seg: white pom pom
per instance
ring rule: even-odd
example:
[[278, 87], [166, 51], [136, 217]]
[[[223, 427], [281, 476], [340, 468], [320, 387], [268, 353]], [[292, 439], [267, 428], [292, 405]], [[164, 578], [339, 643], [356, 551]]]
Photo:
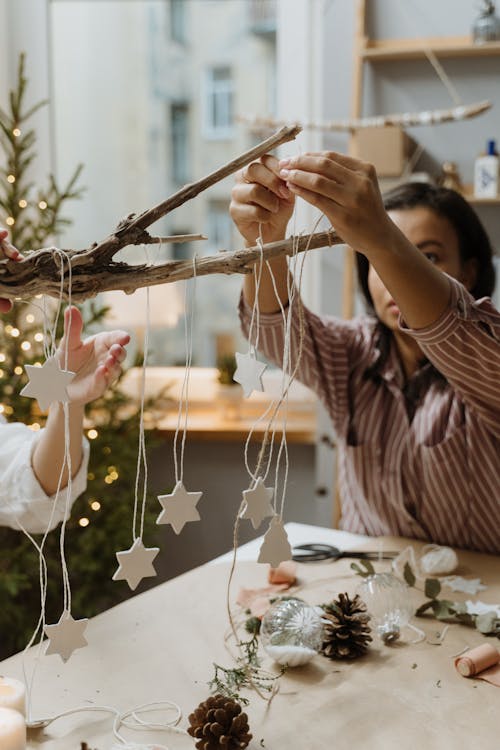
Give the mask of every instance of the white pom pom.
[[453, 548], [434, 545], [430, 545], [424, 548], [424, 553], [420, 559], [420, 565], [424, 574], [429, 575], [446, 575], [453, 572], [458, 567], [458, 558]]

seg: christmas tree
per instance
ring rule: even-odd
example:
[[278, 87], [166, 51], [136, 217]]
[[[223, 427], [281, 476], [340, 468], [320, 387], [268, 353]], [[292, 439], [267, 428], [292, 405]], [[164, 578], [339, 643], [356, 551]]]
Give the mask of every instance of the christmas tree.
[[[91, 445], [87, 490], [75, 503], [66, 531], [66, 554], [72, 589], [72, 609], [74, 617], [90, 617], [128, 597], [130, 592], [126, 582], [112, 582], [111, 577], [117, 566], [115, 552], [129, 548], [132, 542], [132, 519], [139, 432], [138, 407], [120, 390], [119, 385], [89, 407], [86, 433]], [[61, 213], [67, 202], [81, 197], [83, 189], [77, 186], [82, 167], [78, 166], [67, 185], [61, 189], [53, 176], [49, 176], [47, 188], [36, 187], [30, 180], [30, 168], [35, 158], [36, 133], [27, 124], [32, 116], [46, 102], [40, 102], [29, 108], [25, 105], [27, 82], [24, 70], [24, 55], [20, 55], [16, 89], [10, 92], [8, 112], [0, 110], [0, 146], [4, 154], [0, 171], [0, 223], [9, 228], [12, 242], [23, 253], [49, 245], [72, 223]], [[20, 532], [0, 527], [0, 660], [23, 648], [28, 641], [36, 625], [40, 610], [38, 553], [30, 541]], [[43, 361], [43, 317], [39, 299], [27, 305], [24, 299], [0, 319], [0, 414], [9, 421], [23, 421], [35, 431], [43, 427], [45, 415], [39, 412], [36, 400], [18, 395], [26, 383], [25, 365]], [[59, 536], [57, 530], [48, 535], [44, 550], [48, 565], [47, 622], [57, 622], [62, 610], [62, 573], [60, 569]], [[109, 309], [92, 302], [83, 311], [86, 328], [102, 325]], [[155, 542], [158, 505], [156, 500], [145, 516], [145, 543], [151, 547]], [[153, 447], [158, 438], [148, 433], [148, 447]], [[147, 579], [141, 588], [153, 586], [159, 579]]]

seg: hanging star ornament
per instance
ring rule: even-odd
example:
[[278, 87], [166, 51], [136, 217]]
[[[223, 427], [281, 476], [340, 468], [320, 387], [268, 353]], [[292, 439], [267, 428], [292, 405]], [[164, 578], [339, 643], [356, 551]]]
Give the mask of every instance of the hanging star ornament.
[[88, 646], [87, 641], [83, 634], [88, 624], [88, 618], [78, 620], [74, 620], [70, 612], [64, 610], [57, 624], [44, 626], [44, 631], [49, 639], [49, 643], [45, 652], [47, 655], [58, 654], [65, 663], [75, 650]]
[[253, 347], [247, 354], [236, 352], [235, 355], [237, 366], [236, 370], [233, 376], [234, 380], [242, 385], [245, 397], [250, 396], [253, 390], [263, 392], [262, 374], [268, 366], [258, 361], [256, 357]]
[[243, 495], [246, 505], [240, 517], [251, 521], [254, 529], [258, 528], [266, 517], [274, 516], [274, 510], [271, 504], [274, 492], [272, 488], [266, 488], [264, 484], [263, 479], [259, 477], [254, 487], [250, 489], [243, 491]]
[[56, 357], [49, 357], [41, 367], [30, 365], [25, 366], [29, 381], [21, 391], [21, 395], [36, 398], [42, 411], [46, 411], [53, 402], [67, 402], [69, 399], [67, 392], [67, 387], [74, 377], [76, 373], [61, 369]]
[[281, 518], [276, 514], [271, 520], [269, 528], [265, 535], [260, 550], [258, 560], [259, 563], [268, 563], [275, 569], [281, 562], [290, 560], [292, 557], [292, 550], [285, 530]]
[[158, 547], [150, 548], [145, 548], [141, 538], [137, 537], [133, 544], [128, 550], [117, 552], [116, 555], [119, 566], [112, 577], [112, 580], [126, 580], [131, 590], [135, 590], [143, 578], [156, 576], [157, 573], [152, 563], [160, 551]]
[[158, 499], [163, 508], [155, 523], [160, 524], [170, 524], [173, 528], [176, 534], [180, 534], [185, 524], [189, 522], [200, 520], [200, 516], [196, 506], [203, 493], [201, 492], [187, 492], [181, 480], [179, 481], [171, 494], [159, 495]]

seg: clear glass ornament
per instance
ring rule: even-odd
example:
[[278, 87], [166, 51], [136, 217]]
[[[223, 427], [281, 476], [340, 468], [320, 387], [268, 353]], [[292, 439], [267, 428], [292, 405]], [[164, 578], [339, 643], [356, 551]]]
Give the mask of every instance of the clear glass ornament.
[[491, 0], [483, 0], [483, 7], [479, 16], [475, 21], [472, 30], [472, 36], [475, 44], [481, 44], [499, 40], [500, 38], [500, 19], [495, 14], [495, 3]]
[[292, 598], [276, 601], [263, 617], [260, 631], [261, 641], [265, 651], [273, 660], [282, 665], [295, 666], [306, 663], [320, 650], [322, 642], [323, 623], [321, 615], [316, 607], [311, 606], [299, 599]]
[[372, 617], [372, 627], [384, 643], [388, 644], [398, 639], [402, 628], [408, 624], [414, 612], [410, 588], [406, 583], [390, 573], [377, 573], [367, 577], [358, 588], [357, 592], [366, 604], [369, 612]]

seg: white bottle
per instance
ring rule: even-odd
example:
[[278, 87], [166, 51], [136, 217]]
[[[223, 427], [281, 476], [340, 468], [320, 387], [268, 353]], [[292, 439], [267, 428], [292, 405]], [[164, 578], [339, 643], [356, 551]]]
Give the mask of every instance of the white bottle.
[[477, 198], [497, 198], [499, 194], [499, 184], [500, 180], [499, 175], [500, 162], [499, 157], [496, 151], [496, 145], [494, 140], [487, 141], [487, 149], [486, 154], [479, 157], [475, 160], [474, 179], [474, 196]]

